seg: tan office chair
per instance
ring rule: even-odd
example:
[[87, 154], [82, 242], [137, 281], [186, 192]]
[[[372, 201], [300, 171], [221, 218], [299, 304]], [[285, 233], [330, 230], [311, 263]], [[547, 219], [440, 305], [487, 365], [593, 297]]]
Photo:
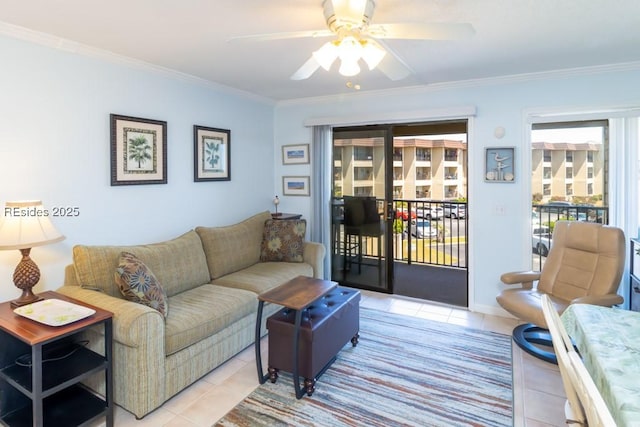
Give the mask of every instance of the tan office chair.
[[[554, 353], [543, 348], [552, 346], [541, 307], [541, 294], [547, 294], [560, 314], [572, 303], [586, 303], [607, 306], [611, 306], [622, 303], [623, 299], [617, 292], [621, 279], [625, 262], [625, 237], [621, 229], [600, 224], [577, 221], [557, 221], [554, 228], [551, 248], [541, 272], [511, 272], [501, 275], [501, 281], [507, 285], [522, 284], [522, 287], [505, 289], [496, 298], [498, 303], [508, 312], [528, 323], [516, 327], [513, 332], [513, 339], [521, 348], [534, 356], [552, 363], [557, 363]], [[532, 286], [537, 280], [537, 287]]]
[[541, 299], [542, 311], [551, 336], [567, 400], [565, 406], [565, 417], [569, 425], [615, 427], [616, 424], [602, 396], [593, 381], [582, 360], [575, 350], [563, 324], [548, 295], [542, 294]]

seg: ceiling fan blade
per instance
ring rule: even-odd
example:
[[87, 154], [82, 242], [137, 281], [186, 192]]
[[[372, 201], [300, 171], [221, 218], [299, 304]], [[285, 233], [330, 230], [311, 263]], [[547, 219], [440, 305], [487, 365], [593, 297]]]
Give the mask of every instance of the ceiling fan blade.
[[393, 81], [401, 80], [413, 74], [413, 70], [391, 49], [389, 48], [387, 44], [381, 41], [377, 42], [388, 52], [376, 68]]
[[303, 38], [312, 37], [312, 38], [333, 36], [335, 34], [329, 30], [315, 30], [313, 31], [283, 32], [259, 34], [240, 36], [233, 37], [227, 40], [229, 42], [264, 41], [298, 38]]
[[303, 80], [309, 78], [321, 66], [312, 55], [290, 78], [292, 80]]
[[468, 38], [474, 35], [475, 31], [472, 25], [467, 23], [396, 23], [394, 24], [380, 24], [372, 25], [367, 28], [367, 34], [373, 37], [381, 39], [403, 39], [426, 40], [452, 40]]

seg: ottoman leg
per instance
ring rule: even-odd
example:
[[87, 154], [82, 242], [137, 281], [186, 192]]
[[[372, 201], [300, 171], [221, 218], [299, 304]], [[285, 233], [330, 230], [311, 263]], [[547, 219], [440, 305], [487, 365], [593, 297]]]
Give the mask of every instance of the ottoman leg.
[[312, 396], [312, 395], [315, 390], [315, 386], [316, 380], [314, 379], [305, 378], [304, 382], [304, 386], [306, 393], [308, 396]]
[[359, 333], [356, 333], [351, 339], [352, 346], [354, 347], [358, 344], [359, 340]]
[[276, 383], [278, 376], [279, 369], [271, 367], [268, 367], [268, 376], [271, 383]]

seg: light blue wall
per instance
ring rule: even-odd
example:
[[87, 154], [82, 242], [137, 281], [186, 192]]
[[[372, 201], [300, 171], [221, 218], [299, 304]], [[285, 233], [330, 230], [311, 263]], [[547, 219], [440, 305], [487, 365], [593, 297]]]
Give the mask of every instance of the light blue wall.
[[[498, 278], [503, 272], [530, 268], [530, 193], [528, 163], [523, 160], [529, 149], [526, 140], [529, 128], [525, 118], [529, 110], [584, 110], [615, 106], [640, 105], [640, 74], [637, 67], [622, 67], [618, 70], [611, 68], [606, 70], [601, 69], [543, 76], [532, 76], [435, 87], [374, 94], [355, 93], [347, 97], [337, 97], [282, 103], [276, 108], [275, 123], [276, 151], [280, 145], [311, 142], [311, 130], [302, 124], [307, 120], [328, 117], [355, 117], [355, 122], [372, 117], [401, 117], [404, 112], [414, 120], [416, 111], [449, 109], [453, 111], [462, 107], [473, 106], [477, 112], [471, 121], [469, 147], [470, 279], [471, 289], [470, 308], [489, 313], [503, 313], [495, 302], [495, 295], [503, 288]], [[485, 183], [483, 179], [484, 148], [491, 146], [516, 146], [516, 182], [512, 184]], [[310, 165], [284, 166], [276, 159], [275, 186], [279, 188], [282, 175], [313, 175]], [[284, 211], [297, 211], [309, 216], [311, 212], [310, 198], [283, 197], [281, 203]], [[506, 136], [501, 139], [494, 138], [494, 129], [499, 126], [505, 127]]]
[[[125, 244], [148, 243], [177, 236], [198, 225], [219, 225], [232, 223], [247, 216], [272, 207], [274, 173], [273, 104], [251, 96], [162, 72], [62, 51], [6, 37], [0, 38], [0, 203], [10, 200], [42, 199], [46, 207], [77, 206], [81, 215], [73, 218], [53, 218], [53, 223], [67, 238], [61, 243], [32, 249], [32, 257], [42, 270], [42, 280], [36, 290], [54, 289], [62, 284], [64, 266], [71, 261], [71, 248], [76, 244]], [[109, 117], [111, 113], [168, 121], [168, 185], [110, 186], [110, 150]], [[194, 124], [231, 130], [231, 182], [193, 182], [193, 128]], [[11, 284], [11, 275], [20, 258], [19, 251], [0, 251], [0, 300], [15, 298], [20, 294]]]

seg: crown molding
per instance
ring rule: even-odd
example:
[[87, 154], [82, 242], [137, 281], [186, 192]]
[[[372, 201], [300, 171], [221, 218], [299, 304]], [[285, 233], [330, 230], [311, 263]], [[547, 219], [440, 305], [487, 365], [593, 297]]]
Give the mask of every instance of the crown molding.
[[500, 85], [541, 80], [547, 80], [617, 72], [640, 71], [640, 61], [619, 63], [536, 72], [499, 76], [493, 77], [416, 85], [388, 89], [367, 91], [344, 94], [330, 95], [295, 99], [278, 101], [276, 106], [299, 105], [339, 102], [347, 98], [351, 100], [358, 98], [379, 97], [408, 94], [414, 95], [439, 91]]
[[0, 22], [0, 35], [6, 36], [63, 51], [98, 59], [107, 62], [144, 71], [148, 71], [177, 80], [202, 86], [232, 95], [239, 96], [270, 105], [275, 105], [274, 100], [218, 83], [185, 73], [105, 50], [49, 34], [36, 31], [4, 22]]
[[251, 99], [264, 104], [280, 106], [341, 102], [348, 98], [350, 100], [361, 98], [376, 97], [391, 95], [416, 94], [447, 90], [543, 80], [628, 71], [640, 71], [640, 61], [535, 72], [484, 78], [425, 84], [378, 90], [366, 91], [282, 100], [275, 100], [178, 71], [77, 42], [34, 30], [0, 21], [0, 34], [25, 41], [55, 49], [98, 59], [131, 68], [149, 71], [178, 80], [195, 84], [226, 93]]

